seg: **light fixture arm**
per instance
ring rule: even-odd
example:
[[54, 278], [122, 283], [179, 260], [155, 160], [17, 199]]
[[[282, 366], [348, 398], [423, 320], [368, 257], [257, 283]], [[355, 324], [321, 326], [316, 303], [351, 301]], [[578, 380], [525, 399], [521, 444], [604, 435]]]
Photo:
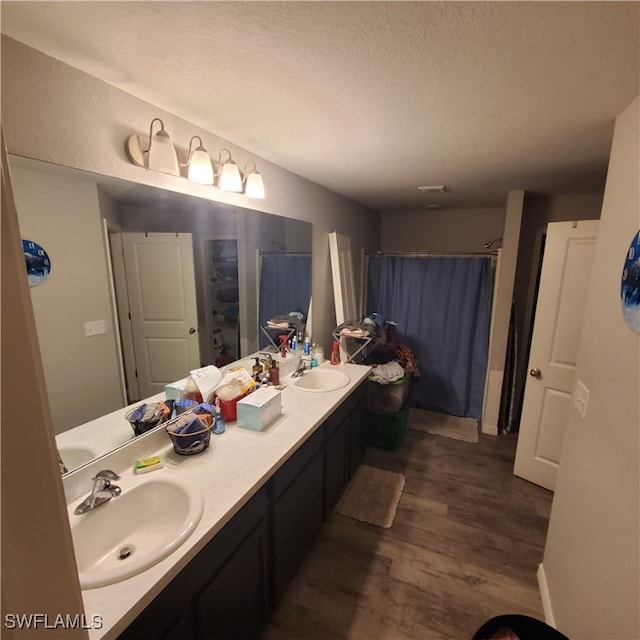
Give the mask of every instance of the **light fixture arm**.
[[214, 176], [217, 177], [219, 176], [222, 170], [223, 163], [222, 160], [222, 155], [225, 151], [228, 155], [228, 159], [224, 162], [234, 162], [230, 151], [226, 148], [222, 148], [219, 153], [218, 157], [217, 168], [214, 173]]
[[257, 172], [257, 167], [254, 161], [252, 160], [251, 160], [246, 163], [243, 171], [243, 175], [242, 180], [243, 184], [246, 183], [247, 177], [249, 173], [249, 165], [253, 166], [251, 172]]
[[[191, 161], [194, 151], [202, 150], [200, 151], [207, 151], [204, 147], [203, 142], [200, 136], [196, 135], [191, 138], [188, 151], [187, 158], [187, 162], [183, 164], [181, 162], [181, 166], [188, 166]], [[197, 148], [193, 150], [193, 142], [197, 139], [199, 143]]]

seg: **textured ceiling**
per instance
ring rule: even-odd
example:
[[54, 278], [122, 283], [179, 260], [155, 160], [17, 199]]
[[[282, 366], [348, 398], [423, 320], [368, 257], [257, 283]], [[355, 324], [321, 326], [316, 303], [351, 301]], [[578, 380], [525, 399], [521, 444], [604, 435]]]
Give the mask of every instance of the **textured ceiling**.
[[[635, 2], [3, 2], [2, 32], [200, 126], [298, 174], [381, 211], [420, 210], [433, 203], [449, 208], [503, 206], [509, 189], [522, 189], [545, 193], [599, 190], [604, 184], [614, 119], [640, 92], [639, 3]], [[447, 185], [449, 192], [435, 195], [419, 193], [417, 185]]]

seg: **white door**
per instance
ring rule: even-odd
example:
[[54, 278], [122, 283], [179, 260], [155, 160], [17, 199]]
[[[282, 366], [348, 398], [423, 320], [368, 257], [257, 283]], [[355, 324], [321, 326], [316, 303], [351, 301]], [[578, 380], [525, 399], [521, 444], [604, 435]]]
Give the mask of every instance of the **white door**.
[[336, 232], [329, 232], [331, 262], [337, 325], [358, 320], [354, 277], [353, 263], [350, 238]]
[[597, 236], [598, 221], [554, 222], [548, 225], [532, 339], [523, 407], [514, 468], [514, 474], [550, 490], [554, 490], [566, 423], [571, 407], [575, 381], [575, 369], [584, 312]]
[[189, 371], [200, 366], [192, 236], [187, 233], [122, 233], [128, 298], [139, 389], [142, 398], [164, 391], [164, 384], [186, 377]]

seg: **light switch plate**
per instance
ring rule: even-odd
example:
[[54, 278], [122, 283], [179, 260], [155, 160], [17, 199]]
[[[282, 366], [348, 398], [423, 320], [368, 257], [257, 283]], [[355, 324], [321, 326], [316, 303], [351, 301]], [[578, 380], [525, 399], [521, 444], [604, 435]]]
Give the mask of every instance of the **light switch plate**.
[[587, 387], [579, 380], [577, 380], [573, 396], [574, 406], [582, 418], [585, 418], [590, 393]]
[[106, 333], [105, 322], [104, 320], [97, 320], [97, 321], [84, 322], [85, 330], [85, 336], [89, 337], [98, 335]]

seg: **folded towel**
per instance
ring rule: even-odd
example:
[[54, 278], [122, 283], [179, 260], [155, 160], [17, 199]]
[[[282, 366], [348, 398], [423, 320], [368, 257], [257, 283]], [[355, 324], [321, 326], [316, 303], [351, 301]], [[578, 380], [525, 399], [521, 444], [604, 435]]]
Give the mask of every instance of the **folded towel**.
[[197, 415], [189, 414], [184, 414], [170, 427], [170, 431], [175, 434], [185, 435], [202, 431], [206, 428], [204, 424]]
[[388, 384], [396, 381], [404, 377], [405, 372], [402, 366], [397, 361], [393, 361], [385, 364], [381, 364], [374, 367], [372, 369], [369, 379], [381, 384]]

